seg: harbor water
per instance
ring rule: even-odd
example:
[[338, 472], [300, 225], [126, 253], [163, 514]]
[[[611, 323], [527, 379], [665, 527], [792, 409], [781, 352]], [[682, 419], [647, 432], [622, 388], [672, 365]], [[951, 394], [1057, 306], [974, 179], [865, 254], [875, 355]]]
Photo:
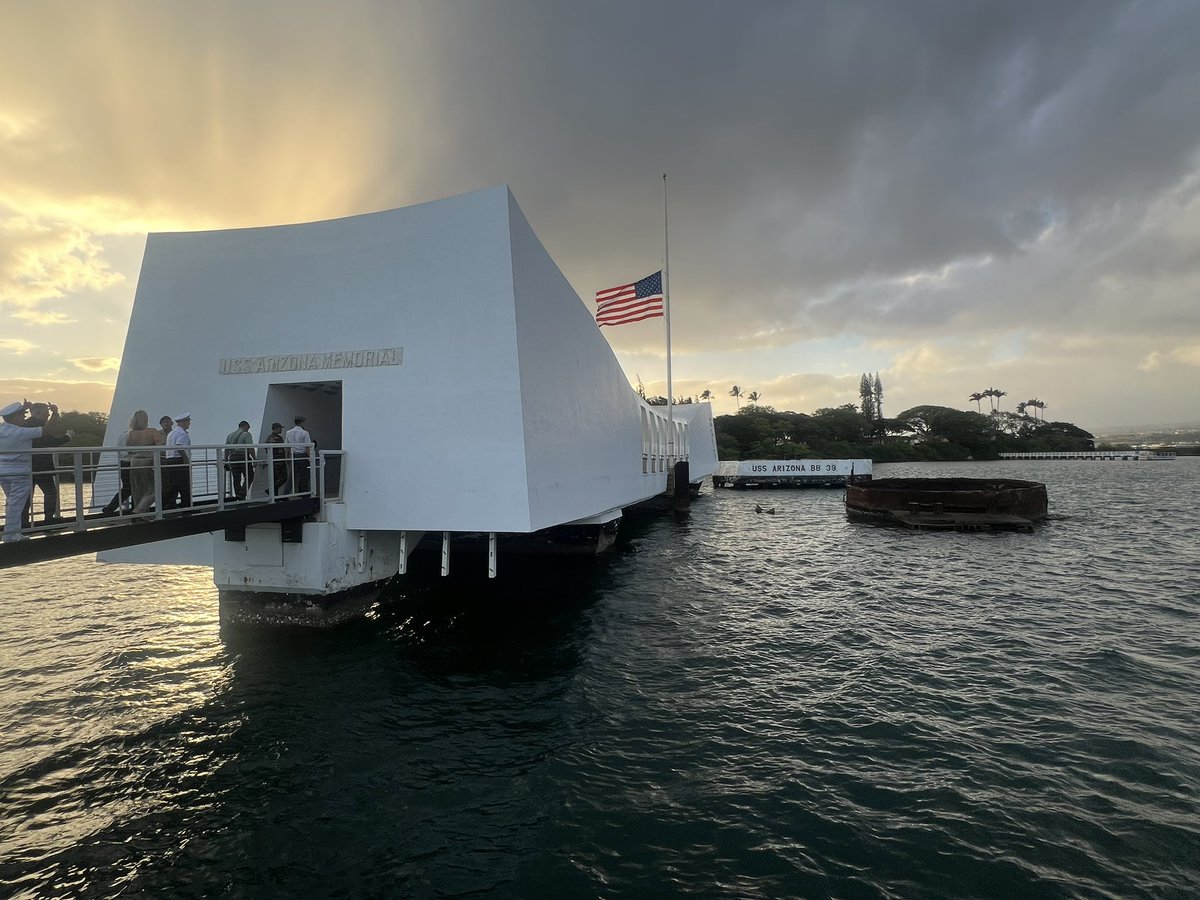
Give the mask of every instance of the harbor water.
[[876, 476], [1010, 477], [1046, 482], [1052, 519], [1031, 534], [924, 533], [848, 524], [840, 490], [706, 491], [688, 514], [624, 523], [622, 544], [603, 562], [525, 566], [502, 556], [500, 579], [489, 583], [483, 559], [452, 559], [456, 578], [420, 574], [392, 588], [367, 620], [324, 633], [221, 631], [209, 569], [101, 565], [81, 558], [5, 571], [0, 589], [0, 896], [9, 897], [890, 897], [1196, 897], [1200, 887], [1200, 458], [1164, 462], [1018, 462], [876, 466]]

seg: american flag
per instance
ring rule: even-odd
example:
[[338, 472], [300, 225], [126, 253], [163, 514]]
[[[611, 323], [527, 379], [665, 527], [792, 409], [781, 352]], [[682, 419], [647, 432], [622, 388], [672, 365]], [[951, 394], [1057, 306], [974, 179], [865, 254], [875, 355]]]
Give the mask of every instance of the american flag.
[[625, 324], [664, 316], [662, 274], [661, 270], [636, 282], [600, 291], [596, 295], [596, 319], [599, 326]]

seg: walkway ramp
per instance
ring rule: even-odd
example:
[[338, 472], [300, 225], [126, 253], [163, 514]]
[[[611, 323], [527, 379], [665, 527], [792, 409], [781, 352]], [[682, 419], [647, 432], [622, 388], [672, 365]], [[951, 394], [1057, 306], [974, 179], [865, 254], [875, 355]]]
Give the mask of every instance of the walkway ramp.
[[[343, 454], [336, 452], [317, 452], [313, 445], [294, 445], [307, 453], [312, 478], [310, 491], [289, 492], [286, 486], [277, 491], [268, 471], [278, 444], [230, 445], [192, 445], [188, 468], [189, 502], [164, 503], [164, 477], [168, 467], [165, 446], [138, 448], [155, 456], [148, 471], [152, 477], [153, 489], [149, 511], [136, 515], [131, 512], [133, 484], [120, 447], [80, 447], [31, 450], [31, 456], [50, 459], [50, 466], [40, 468], [40, 475], [56, 482], [58, 500], [57, 517], [47, 524], [43, 517], [45, 499], [35, 486], [31, 522], [21, 530], [19, 540], [0, 542], [0, 569], [43, 561], [155, 543], [187, 536], [225, 531], [226, 539], [243, 540], [247, 525], [282, 522], [282, 541], [301, 543], [303, 520], [320, 515], [326, 499], [339, 496]], [[239, 491], [248, 496], [237, 498], [225, 458], [227, 450], [248, 448], [256, 457], [242, 464], [250, 486]], [[120, 512], [109, 514], [102, 510], [109, 505]]]
[[218, 510], [215, 505], [197, 506], [174, 517], [157, 520], [131, 516], [118, 517], [88, 516], [81, 527], [76, 521], [49, 527], [24, 540], [0, 544], [0, 569], [212, 532], [225, 531], [233, 535], [243, 532], [246, 526], [260, 523], [283, 522], [283, 541], [300, 542], [302, 528], [287, 528], [288, 523], [297, 523], [318, 512], [321, 503], [315, 498], [297, 498], [272, 502], [257, 502]]

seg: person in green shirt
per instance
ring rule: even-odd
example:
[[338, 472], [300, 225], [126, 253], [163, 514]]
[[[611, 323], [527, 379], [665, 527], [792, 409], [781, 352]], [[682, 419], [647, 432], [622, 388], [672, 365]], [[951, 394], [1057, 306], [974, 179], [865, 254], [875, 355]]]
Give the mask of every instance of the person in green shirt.
[[250, 427], [248, 421], [242, 420], [236, 430], [227, 435], [225, 442], [228, 446], [225, 451], [225, 469], [230, 475], [234, 497], [238, 500], [245, 500], [249, 486], [253, 484], [254, 474], [253, 461], [255, 457], [253, 447], [243, 445], [251, 445], [255, 442], [249, 431]]

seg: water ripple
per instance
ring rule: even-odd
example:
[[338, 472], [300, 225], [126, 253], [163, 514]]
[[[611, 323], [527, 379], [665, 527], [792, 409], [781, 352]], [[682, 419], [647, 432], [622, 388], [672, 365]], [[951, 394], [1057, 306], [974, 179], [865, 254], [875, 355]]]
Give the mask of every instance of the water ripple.
[[527, 896], [1184, 897], [1200, 893], [1200, 627], [1200, 459], [1127, 467], [1058, 463], [879, 467], [882, 474], [987, 474], [1047, 481], [1055, 517], [1033, 535], [911, 533], [847, 524], [838, 491], [772, 492], [773, 517], [754, 514], [754, 493], [708, 493], [686, 518], [625, 523], [625, 541], [607, 562], [506, 571], [500, 581], [415, 579], [397, 587], [366, 621], [329, 634], [220, 633], [208, 570], [100, 566], [83, 559], [33, 566], [7, 577], [0, 625], [0, 893], [19, 897], [464, 895]]

